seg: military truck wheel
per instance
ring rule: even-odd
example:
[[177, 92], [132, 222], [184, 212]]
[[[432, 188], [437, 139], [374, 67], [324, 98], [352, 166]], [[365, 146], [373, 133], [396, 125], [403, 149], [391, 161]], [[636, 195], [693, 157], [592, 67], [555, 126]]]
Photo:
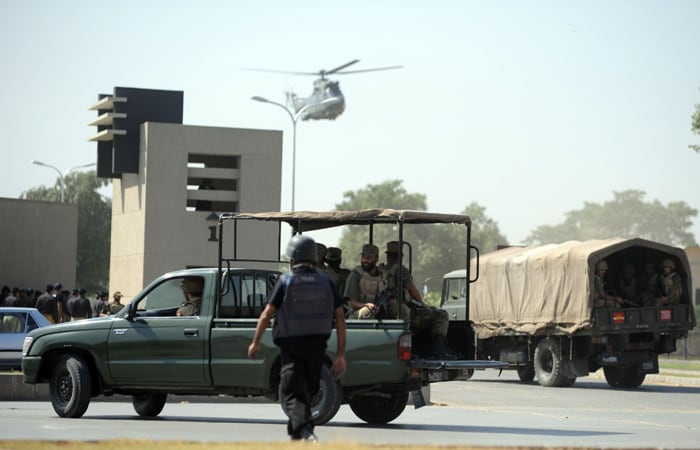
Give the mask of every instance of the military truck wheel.
[[548, 387], [562, 387], [572, 385], [570, 377], [563, 375], [563, 362], [561, 356], [561, 346], [558, 340], [550, 338], [545, 338], [540, 341], [535, 349], [534, 360], [534, 370], [540, 385]]
[[54, 368], [49, 377], [49, 387], [50, 397], [54, 410], [60, 417], [75, 418], [81, 417], [87, 409], [91, 398], [91, 381], [89, 369], [86, 363], [80, 356], [74, 355], [62, 355], [56, 363]]
[[319, 391], [312, 400], [311, 410], [313, 421], [315, 425], [323, 425], [332, 419], [338, 411], [342, 403], [342, 388], [338, 380], [333, 376], [329, 367], [323, 366], [320, 383]]
[[378, 393], [371, 395], [359, 395], [352, 398], [349, 402], [350, 407], [357, 417], [371, 424], [383, 424], [388, 423], [397, 418], [402, 413], [406, 406], [409, 394], [407, 393]]
[[603, 367], [605, 378], [609, 385], [614, 388], [637, 388], [642, 384], [645, 378], [646, 374], [641, 371], [641, 366], [636, 364], [635, 365], [625, 366], [605, 366]]
[[167, 399], [167, 393], [143, 393], [141, 394], [132, 395], [132, 403], [135, 410], [138, 415], [144, 417], [154, 417], [158, 416], [164, 407]]

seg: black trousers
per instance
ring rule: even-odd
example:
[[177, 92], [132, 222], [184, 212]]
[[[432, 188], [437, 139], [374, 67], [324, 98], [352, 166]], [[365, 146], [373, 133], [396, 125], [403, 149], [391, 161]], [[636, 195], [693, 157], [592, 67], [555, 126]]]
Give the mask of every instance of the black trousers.
[[314, 426], [311, 414], [311, 403], [319, 388], [322, 367], [324, 363], [326, 347], [326, 340], [313, 338], [288, 338], [280, 345], [281, 367], [279, 392], [280, 402], [283, 412], [288, 416], [287, 430], [290, 437], [300, 439], [303, 430], [311, 432]]

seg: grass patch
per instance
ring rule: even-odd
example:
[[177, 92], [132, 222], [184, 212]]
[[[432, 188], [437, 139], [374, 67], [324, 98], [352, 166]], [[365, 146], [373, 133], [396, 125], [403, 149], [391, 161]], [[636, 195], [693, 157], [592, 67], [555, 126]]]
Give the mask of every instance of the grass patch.
[[681, 371], [700, 371], [700, 362], [685, 362], [670, 360], [659, 360], [659, 365], [661, 369], [665, 369]]

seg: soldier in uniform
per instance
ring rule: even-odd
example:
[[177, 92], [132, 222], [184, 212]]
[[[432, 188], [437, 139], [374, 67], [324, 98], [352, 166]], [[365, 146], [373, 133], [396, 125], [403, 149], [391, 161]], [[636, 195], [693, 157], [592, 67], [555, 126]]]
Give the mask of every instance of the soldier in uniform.
[[53, 285], [47, 284], [45, 293], [39, 296], [36, 303], [36, 307], [43, 316], [52, 324], [58, 323], [57, 320], [58, 310], [57, 312], [56, 300], [54, 296], [55, 289]]
[[656, 265], [653, 261], [650, 260], [645, 263], [644, 272], [641, 274], [639, 284], [640, 297], [642, 306], [655, 306], [659, 295], [659, 276], [655, 269]]
[[326, 269], [325, 259], [327, 252], [327, 248], [324, 244], [316, 242], [316, 248], [317, 252], [316, 263], [318, 270], [325, 273]]
[[341, 267], [342, 259], [342, 250], [337, 247], [328, 247], [325, 259], [327, 264], [326, 270], [326, 274], [341, 298], [344, 296], [346, 280], [351, 270]]
[[337, 345], [336, 355], [331, 369], [335, 377], [341, 377], [345, 370], [345, 325], [342, 301], [326, 276], [316, 269], [316, 245], [313, 239], [304, 235], [295, 235], [289, 242], [286, 253], [290, 260], [291, 271], [280, 276], [258, 321], [254, 337], [248, 349], [248, 357], [254, 360], [261, 347], [260, 341], [272, 318], [276, 317], [272, 333], [274, 342], [280, 349], [281, 368], [279, 393], [282, 409], [288, 417], [287, 430], [291, 440], [317, 441], [310, 409], [312, 399], [319, 390], [322, 367], [326, 359], [327, 340], [330, 336], [334, 318], [336, 323]]
[[198, 315], [200, 310], [203, 290], [203, 279], [200, 277], [185, 277], [182, 282], [182, 289], [185, 296], [185, 300], [180, 306], [176, 312], [176, 316], [193, 316]]
[[[353, 269], [347, 277], [344, 297], [348, 299], [350, 310], [349, 319], [373, 319], [377, 317], [377, 308], [375, 303], [384, 291], [390, 287], [388, 283], [387, 272], [383, 271], [379, 265], [378, 247], [372, 244], [366, 244], [362, 246], [361, 264]], [[398, 303], [392, 299], [387, 305], [388, 318], [396, 318], [398, 314]], [[410, 309], [404, 304], [401, 308], [400, 318], [404, 320], [410, 320]]]
[[630, 262], [623, 264], [622, 275], [618, 282], [618, 291], [627, 305], [635, 306], [639, 306], [639, 292], [637, 279], [634, 266]]
[[92, 308], [89, 300], [85, 297], [86, 291], [85, 289], [79, 289], [77, 297], [71, 298], [67, 304], [69, 313], [72, 321], [83, 320], [92, 317]]
[[661, 295], [658, 299], [659, 305], [679, 304], [683, 290], [681, 277], [675, 270], [675, 263], [670, 259], [664, 259], [661, 264], [663, 272], [659, 279]]
[[609, 308], [622, 306], [623, 302], [622, 298], [608, 294], [605, 289], [605, 281], [604, 279], [608, 269], [607, 262], [602, 259], [597, 262], [594, 277], [594, 307], [599, 308]]
[[121, 292], [120, 291], [116, 291], [113, 295], [113, 302], [109, 304], [109, 314], [112, 315], [117, 313], [123, 309], [125, 305], [120, 302], [120, 301], [123, 296]]
[[456, 357], [450, 353], [447, 343], [447, 333], [449, 325], [449, 317], [447, 311], [425, 304], [420, 293], [414, 282], [410, 272], [406, 267], [402, 267], [401, 274], [403, 279], [399, 282], [399, 265], [401, 253], [400, 245], [398, 241], [387, 242], [386, 253], [387, 262], [384, 269], [387, 273], [390, 287], [403, 286], [406, 302], [412, 306], [411, 315], [411, 330], [415, 333], [423, 333], [431, 335], [432, 347], [432, 356], [443, 359], [452, 359]]

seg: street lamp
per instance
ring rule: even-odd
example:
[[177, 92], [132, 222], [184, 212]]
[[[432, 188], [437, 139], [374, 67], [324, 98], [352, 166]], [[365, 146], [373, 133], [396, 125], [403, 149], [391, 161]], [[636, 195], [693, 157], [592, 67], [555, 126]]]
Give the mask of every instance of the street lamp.
[[65, 189], [65, 177], [72, 171], [77, 169], [90, 167], [96, 165], [96, 163], [90, 163], [84, 164], [77, 166], [71, 168], [65, 172], [65, 176], [58, 168], [52, 165], [44, 163], [40, 161], [34, 160], [30, 160], [33, 164], [50, 168], [56, 171], [59, 175], [61, 194], [61, 203], [64, 203], [65, 195], [64, 193]]
[[318, 103], [312, 104], [308, 104], [299, 109], [295, 114], [284, 104], [269, 100], [260, 96], [253, 96], [251, 99], [258, 102], [267, 103], [278, 106], [286, 111], [292, 121], [293, 126], [292, 175], [292, 191], [291, 210], [295, 212], [295, 184], [296, 138], [296, 126], [299, 119], [307, 112], [309, 108], [320, 105], [337, 102], [340, 98], [336, 97], [329, 97]]

